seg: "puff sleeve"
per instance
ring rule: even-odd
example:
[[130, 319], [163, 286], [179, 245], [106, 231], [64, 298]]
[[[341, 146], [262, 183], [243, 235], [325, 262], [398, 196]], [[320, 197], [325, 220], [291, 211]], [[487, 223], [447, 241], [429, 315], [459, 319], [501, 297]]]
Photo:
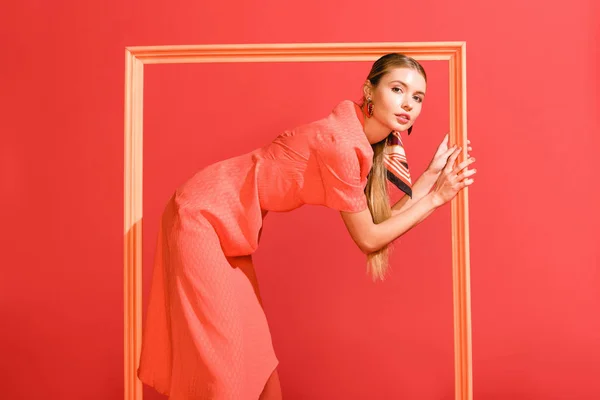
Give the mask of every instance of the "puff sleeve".
[[324, 206], [341, 211], [352, 212], [362, 211], [368, 208], [367, 201], [364, 191], [367, 181], [367, 177], [372, 165], [372, 158], [350, 142], [325, 134], [317, 135], [317, 158], [324, 191]]

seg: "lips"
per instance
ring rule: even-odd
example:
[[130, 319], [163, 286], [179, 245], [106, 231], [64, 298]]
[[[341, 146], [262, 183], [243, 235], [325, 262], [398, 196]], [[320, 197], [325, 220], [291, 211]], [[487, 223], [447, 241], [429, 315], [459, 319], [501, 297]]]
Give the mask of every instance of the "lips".
[[405, 124], [409, 122], [410, 120], [410, 116], [407, 114], [396, 114], [397, 119], [403, 124]]

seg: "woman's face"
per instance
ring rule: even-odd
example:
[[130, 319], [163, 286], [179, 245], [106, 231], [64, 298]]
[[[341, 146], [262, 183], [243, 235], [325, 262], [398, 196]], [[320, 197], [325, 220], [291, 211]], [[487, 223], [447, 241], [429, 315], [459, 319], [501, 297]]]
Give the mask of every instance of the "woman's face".
[[373, 108], [373, 113], [372, 117], [387, 129], [387, 134], [392, 131], [402, 132], [408, 130], [414, 123], [420, 114], [426, 90], [426, 83], [424, 77], [417, 71], [411, 68], [393, 68], [381, 78], [378, 86], [374, 88], [367, 84], [365, 87], [365, 98], [372, 98]]

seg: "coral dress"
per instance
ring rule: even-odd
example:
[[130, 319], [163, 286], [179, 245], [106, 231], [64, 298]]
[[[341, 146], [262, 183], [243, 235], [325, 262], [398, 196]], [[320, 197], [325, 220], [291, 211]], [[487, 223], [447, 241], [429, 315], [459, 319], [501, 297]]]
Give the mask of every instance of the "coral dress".
[[305, 204], [322, 205], [340, 211], [357, 212], [368, 208], [364, 188], [372, 165], [373, 151], [363, 131], [360, 109], [351, 101], [346, 100], [338, 104], [327, 117], [283, 133], [266, 146], [246, 154], [213, 164], [200, 171], [178, 189], [168, 203], [162, 216], [154, 265], [138, 377], [145, 383], [174, 400], [208, 399], [257, 400], [278, 362], [272, 344], [268, 324], [261, 304], [251, 256], [258, 246], [264, 215], [269, 211], [290, 211]]

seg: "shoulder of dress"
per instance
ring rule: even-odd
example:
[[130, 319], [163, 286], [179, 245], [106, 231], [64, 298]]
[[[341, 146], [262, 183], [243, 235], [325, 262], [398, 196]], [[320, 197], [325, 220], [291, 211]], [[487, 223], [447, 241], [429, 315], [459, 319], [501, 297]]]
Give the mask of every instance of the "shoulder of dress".
[[353, 101], [345, 100], [339, 104], [323, 122], [320, 127], [321, 135], [326, 137], [333, 141], [342, 142], [346, 142], [354, 146], [364, 148], [367, 153], [372, 149], [366, 138], [362, 124], [357, 113], [356, 105]]

